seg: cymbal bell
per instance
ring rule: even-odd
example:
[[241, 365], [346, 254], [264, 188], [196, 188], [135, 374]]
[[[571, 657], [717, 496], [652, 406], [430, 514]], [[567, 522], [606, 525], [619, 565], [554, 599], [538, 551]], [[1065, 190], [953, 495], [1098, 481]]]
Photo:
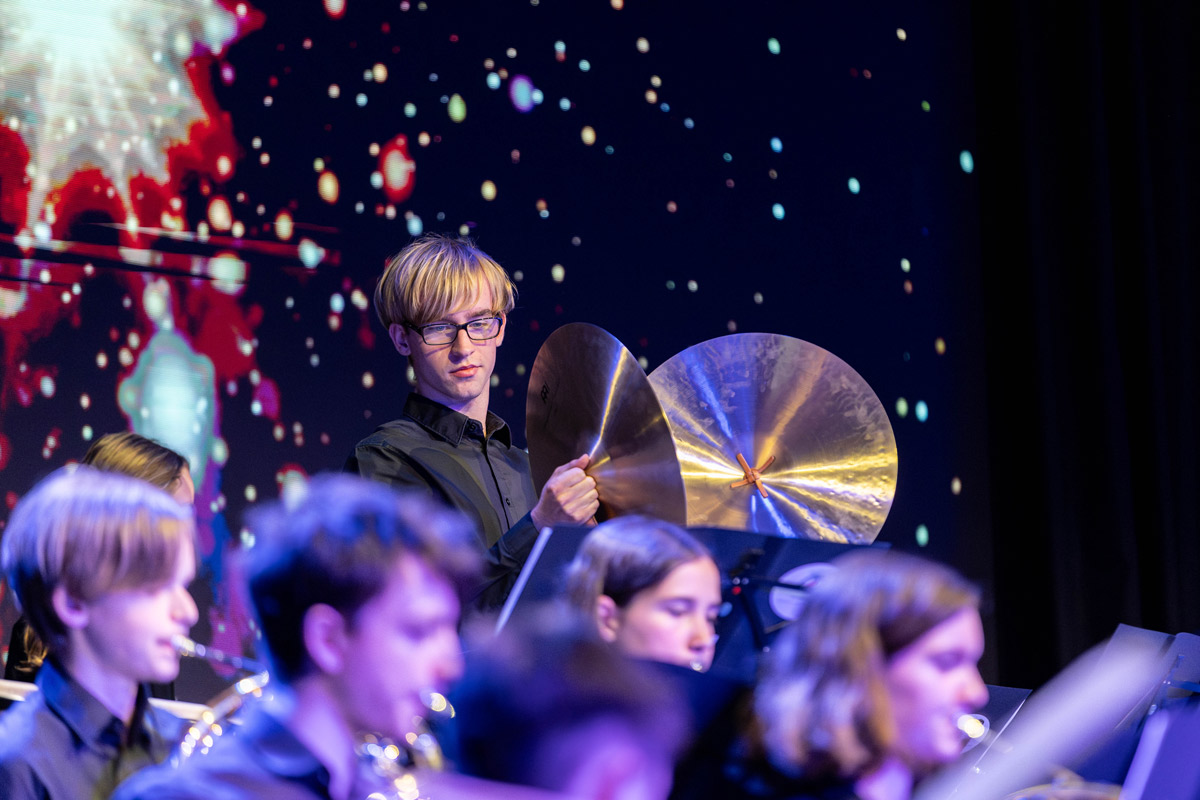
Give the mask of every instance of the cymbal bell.
[[586, 472], [595, 479], [601, 504], [598, 520], [637, 512], [683, 525], [686, 518], [685, 491], [667, 419], [642, 367], [617, 339], [599, 327], [584, 323], [570, 323], [552, 333], [540, 349], [531, 371], [527, 399], [526, 430], [534, 485], [539, 494], [557, 467], [586, 453], [591, 457]]
[[721, 337], [692, 346], [660, 365], [648, 378], [667, 415], [686, 492], [687, 525], [732, 528], [803, 538], [867, 544], [875, 539], [890, 510], [896, 487], [897, 453], [893, 431], [882, 404], [866, 382], [848, 364], [822, 348], [802, 340], [774, 334], [748, 333]]

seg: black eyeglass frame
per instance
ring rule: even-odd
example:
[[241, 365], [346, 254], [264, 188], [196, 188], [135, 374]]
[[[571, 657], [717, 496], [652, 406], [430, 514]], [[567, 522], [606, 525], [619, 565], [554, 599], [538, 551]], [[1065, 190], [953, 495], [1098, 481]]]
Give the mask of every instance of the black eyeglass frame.
[[[498, 337], [503, 327], [503, 316], [499, 314], [473, 319], [461, 324], [446, 322], [438, 322], [420, 326], [405, 322], [406, 327], [418, 333], [427, 345], [436, 346], [452, 343], [457, 337], [459, 330], [465, 331], [469, 339], [473, 341], [488, 341]], [[453, 335], [445, 341], [430, 342], [426, 337], [425, 330], [432, 327], [445, 327], [454, 329]], [[487, 336], [479, 337], [472, 335], [469, 326], [483, 321], [493, 321], [497, 323], [495, 332]]]

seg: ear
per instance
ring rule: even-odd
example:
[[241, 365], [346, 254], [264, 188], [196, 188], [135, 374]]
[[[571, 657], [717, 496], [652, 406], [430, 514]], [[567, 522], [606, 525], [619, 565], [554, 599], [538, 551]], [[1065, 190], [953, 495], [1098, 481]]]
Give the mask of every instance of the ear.
[[616, 641], [621, 625], [621, 611], [612, 598], [606, 595], [600, 595], [597, 599], [595, 613], [600, 637], [605, 641], [611, 643]]
[[51, 595], [51, 601], [54, 611], [58, 617], [68, 629], [81, 630], [87, 627], [90, 619], [90, 612], [86, 603], [70, 594], [66, 588], [60, 585], [54, 588]]
[[505, 312], [500, 314], [501, 325], [499, 334], [495, 339], [495, 346], [499, 347], [503, 342], [506, 326], [507, 318]]
[[305, 648], [310, 658], [322, 673], [337, 675], [341, 673], [351, 655], [348, 650], [347, 622], [341, 613], [326, 604], [315, 604], [307, 610], [302, 621], [302, 630]]
[[397, 323], [392, 323], [388, 329], [389, 337], [397, 351], [406, 357], [411, 355], [411, 348], [407, 340], [408, 329], [404, 325]]

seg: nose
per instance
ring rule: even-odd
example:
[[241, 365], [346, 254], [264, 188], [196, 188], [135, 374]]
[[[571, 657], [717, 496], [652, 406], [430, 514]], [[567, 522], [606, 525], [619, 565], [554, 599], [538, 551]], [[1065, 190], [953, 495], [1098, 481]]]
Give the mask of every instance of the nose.
[[963, 689], [963, 703], [972, 710], [976, 710], [984, 706], [989, 698], [989, 692], [979, 673], [977, 668], [971, 668]]
[[712, 647], [715, 640], [715, 634], [713, 625], [708, 619], [706, 615], [695, 615], [689, 628], [689, 646], [692, 650], [702, 652]]
[[451, 343], [452, 351], [458, 353], [464, 353], [469, 351], [473, 345], [467, 333], [465, 328], [461, 328], [456, 331], [455, 339]]
[[182, 623], [189, 629], [198, 622], [198, 608], [195, 601], [185, 586], [177, 586], [172, 598], [172, 618]]
[[444, 634], [442, 643], [439, 648], [440, 656], [435, 662], [435, 676], [436, 684], [444, 688], [456, 681], [462, 676], [465, 667], [460, 640], [456, 631], [451, 630]]

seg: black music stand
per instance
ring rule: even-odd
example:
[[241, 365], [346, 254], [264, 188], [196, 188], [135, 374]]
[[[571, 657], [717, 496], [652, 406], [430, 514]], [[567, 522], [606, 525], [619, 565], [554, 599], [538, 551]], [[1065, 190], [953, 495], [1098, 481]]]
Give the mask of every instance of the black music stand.
[[[1147, 645], [1158, 649], [1159, 655], [1152, 673], [1141, 676], [1146, 688], [1139, 704], [1131, 708], [1102, 746], [1077, 768], [1076, 772], [1087, 780], [1114, 783], [1123, 783], [1139, 744], [1147, 718], [1166, 706], [1171, 705], [1200, 692], [1200, 637], [1187, 633], [1173, 635], [1121, 624], [1117, 628], [1106, 649], [1118, 648], [1127, 643]], [[1102, 657], [1098, 667], [1105, 663]]]
[[[804, 577], [801, 583], [785, 583], [785, 573], [807, 564], [823, 564], [843, 553], [861, 546], [790, 538], [744, 531], [713, 528], [690, 528], [690, 532], [709, 547], [721, 571], [726, 612], [717, 623], [718, 642], [712, 670], [733, 679], [748, 682], [756, 679], [759, 655], [789, 619], [778, 612], [794, 606], [810, 586]], [[504, 626], [510, 617], [524, 613], [527, 609], [560, 596], [566, 567], [574, 557], [581, 542], [592, 528], [565, 526], [542, 531], [500, 615], [498, 629]], [[820, 569], [814, 569], [809, 577], [819, 574]]]

